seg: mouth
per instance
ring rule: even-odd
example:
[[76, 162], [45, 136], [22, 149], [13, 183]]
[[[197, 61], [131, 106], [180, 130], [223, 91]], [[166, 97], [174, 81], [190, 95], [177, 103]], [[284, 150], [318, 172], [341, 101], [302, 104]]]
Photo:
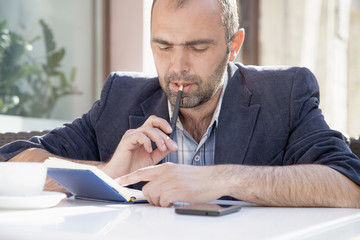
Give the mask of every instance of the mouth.
[[169, 84], [171, 85], [171, 87], [174, 91], [178, 92], [179, 90], [180, 85], [183, 85], [183, 92], [185, 93], [189, 91], [190, 91], [190, 89], [195, 85], [190, 83], [177, 82], [173, 82]]

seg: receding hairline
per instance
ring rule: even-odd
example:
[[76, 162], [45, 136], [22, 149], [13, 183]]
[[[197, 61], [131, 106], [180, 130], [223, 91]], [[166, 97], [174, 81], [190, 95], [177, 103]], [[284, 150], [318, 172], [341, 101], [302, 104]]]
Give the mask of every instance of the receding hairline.
[[[175, 3], [175, 8], [181, 8], [185, 6], [185, 4], [190, 0], [176, 0], [171, 2]], [[157, 0], [153, 0], [151, 11], [151, 15], [152, 17], [153, 9], [154, 8], [156, 1], [157, 3]]]
[[[218, 3], [220, 8], [220, 20], [225, 30], [225, 35], [226, 41], [227, 41], [229, 45], [233, 39], [234, 35], [239, 29], [239, 20], [237, 11], [237, 7], [236, 0], [217, 0]], [[190, 2], [192, 0], [169, 0], [172, 4], [174, 9], [177, 9], [185, 7], [186, 3]], [[151, 11], [151, 17], [150, 22], [151, 20], [150, 28], [152, 28], [153, 11], [155, 5], [158, 0], [153, 0]]]
[[[169, 2], [173, 3], [172, 4], [173, 9], [180, 9], [185, 7], [187, 3], [188, 3], [192, 0], [170, 0]], [[150, 27], [152, 24], [153, 13], [154, 7], [155, 5], [158, 0], [153, 0], [152, 6], [151, 9], [151, 22]], [[221, 7], [220, 5], [219, 7]]]

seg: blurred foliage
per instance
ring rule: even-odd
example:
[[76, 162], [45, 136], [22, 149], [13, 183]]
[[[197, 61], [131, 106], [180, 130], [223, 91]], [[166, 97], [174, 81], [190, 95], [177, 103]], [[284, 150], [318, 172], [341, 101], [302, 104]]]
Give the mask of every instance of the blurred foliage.
[[50, 117], [52, 111], [57, 101], [62, 97], [73, 94], [79, 94], [74, 85], [76, 69], [72, 68], [68, 78], [60, 69], [62, 61], [65, 55], [65, 48], [57, 48], [52, 31], [44, 21], [40, 19], [39, 23], [42, 29], [42, 33], [45, 47], [45, 55], [42, 59], [31, 57], [34, 42], [39, 41], [42, 36], [37, 36], [30, 40], [26, 40], [26, 38], [17, 33], [7, 29], [7, 21], [0, 22], [0, 114], [16, 115], [47, 118]]

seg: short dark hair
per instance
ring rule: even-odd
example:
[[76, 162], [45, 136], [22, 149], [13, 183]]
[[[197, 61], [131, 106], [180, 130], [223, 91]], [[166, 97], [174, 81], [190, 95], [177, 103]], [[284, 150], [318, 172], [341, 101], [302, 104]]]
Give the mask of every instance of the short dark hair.
[[[226, 36], [225, 37], [228, 43], [230, 43], [233, 39], [234, 35], [239, 29], [239, 21], [237, 7], [237, 1], [235, 0], [218, 0], [219, 3], [221, 7], [221, 19], [223, 26], [224, 27]], [[175, 4], [176, 2], [176, 7], [179, 8], [183, 7], [189, 0], [172, 0]], [[156, 2], [156, 0], [153, 0], [153, 2], [151, 10], [151, 19], [152, 17], [153, 9]]]

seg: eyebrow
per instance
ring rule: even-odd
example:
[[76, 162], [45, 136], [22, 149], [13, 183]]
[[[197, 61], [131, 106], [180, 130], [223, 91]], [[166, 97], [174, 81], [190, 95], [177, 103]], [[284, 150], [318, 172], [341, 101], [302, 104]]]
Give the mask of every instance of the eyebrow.
[[189, 46], [205, 44], [215, 44], [215, 41], [211, 39], [202, 39], [198, 40], [188, 41], [184, 43], [176, 44], [169, 42], [168, 41], [156, 38], [152, 39], [152, 42], [165, 45], [178, 45]]

